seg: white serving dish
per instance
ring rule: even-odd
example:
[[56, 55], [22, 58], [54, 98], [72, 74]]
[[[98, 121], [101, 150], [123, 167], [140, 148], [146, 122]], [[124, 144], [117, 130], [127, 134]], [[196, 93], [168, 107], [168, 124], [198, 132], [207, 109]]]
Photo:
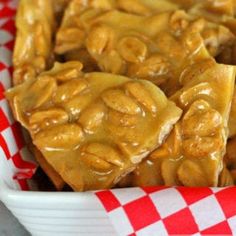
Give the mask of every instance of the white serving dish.
[[0, 199], [6, 206], [18, 219], [33, 236], [54, 236], [59, 235], [68, 236], [77, 235], [96, 236], [111, 236], [116, 234], [103, 207], [96, 196], [91, 192], [77, 193], [71, 192], [47, 192], [25, 191], [14, 189], [14, 184], [8, 183], [0, 176]]

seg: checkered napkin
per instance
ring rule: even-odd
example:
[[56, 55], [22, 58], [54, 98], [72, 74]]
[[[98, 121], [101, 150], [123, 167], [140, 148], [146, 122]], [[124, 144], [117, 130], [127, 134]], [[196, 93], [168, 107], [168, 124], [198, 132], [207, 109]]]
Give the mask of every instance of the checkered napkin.
[[12, 61], [12, 52], [14, 43], [15, 27], [14, 22], [14, 18], [16, 10], [17, 1], [6, 1], [0, 0], [0, 177], [5, 179], [9, 185], [15, 188], [19, 188], [25, 190], [29, 190], [27, 179], [31, 178], [35, 171], [36, 165], [31, 161], [27, 160], [30, 156], [26, 147], [24, 143], [24, 138], [23, 138], [20, 125], [13, 118], [11, 112], [6, 99], [4, 97], [4, 91], [11, 87]]
[[[179, 187], [175, 188], [155, 187], [150, 188], [141, 188], [119, 189], [99, 191], [95, 193], [103, 205], [114, 227], [119, 235], [155, 236], [170, 235], [229, 235], [236, 234], [236, 187], [220, 188], [191, 188]], [[11, 61], [15, 30], [13, 18], [14, 18], [17, 1], [6, 1], [0, 0], [0, 178], [5, 178], [6, 181], [14, 183], [13, 187], [28, 190], [27, 179], [31, 178], [35, 170], [36, 166], [33, 162], [28, 160], [28, 153], [23, 141], [21, 129], [18, 123], [14, 121], [4, 95], [4, 91], [11, 86], [11, 76], [12, 68]]]

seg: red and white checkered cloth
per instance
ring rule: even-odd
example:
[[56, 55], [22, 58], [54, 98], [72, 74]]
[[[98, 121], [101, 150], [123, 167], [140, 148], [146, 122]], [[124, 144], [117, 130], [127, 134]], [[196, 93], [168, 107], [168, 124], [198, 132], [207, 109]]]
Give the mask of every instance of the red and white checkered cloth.
[[[155, 187], [150, 188], [114, 189], [111, 190], [99, 191], [95, 193], [103, 205], [116, 230], [119, 235], [155, 236], [174, 235], [229, 235], [236, 234], [236, 187], [222, 188], [191, 188], [179, 187], [175, 188]], [[34, 163], [26, 160], [27, 149], [25, 148], [19, 124], [13, 120], [8, 104], [4, 96], [4, 91], [11, 86], [11, 78], [12, 66], [11, 61], [15, 30], [13, 16], [14, 18], [17, 1], [7, 1], [0, 0], [0, 173], [3, 163], [9, 169], [7, 173], [21, 189], [28, 190], [27, 179], [31, 177], [34, 172], [36, 167]]]
[[[27, 178], [31, 178], [35, 170], [36, 166], [33, 162], [24, 160], [30, 155], [27, 154], [28, 150], [24, 145], [24, 140], [22, 134], [20, 125], [13, 118], [11, 112], [6, 99], [4, 97], [4, 91], [11, 87], [12, 61], [12, 52], [14, 43], [15, 27], [14, 22], [14, 18], [16, 10], [17, 1], [4, 1], [0, 0], [0, 154], [1, 164], [4, 165], [4, 168], [8, 168], [8, 174], [12, 176], [15, 180], [15, 184], [19, 187], [24, 190], [28, 190]], [[1, 166], [0, 169], [1, 172]]]
[[235, 200], [236, 194], [236, 187], [224, 188], [189, 188], [183, 187], [173, 188], [153, 187], [151, 188], [117, 189], [102, 191], [96, 193], [103, 204], [117, 232], [121, 235], [153, 236], [178, 235], [229, 235], [236, 234], [236, 204]]

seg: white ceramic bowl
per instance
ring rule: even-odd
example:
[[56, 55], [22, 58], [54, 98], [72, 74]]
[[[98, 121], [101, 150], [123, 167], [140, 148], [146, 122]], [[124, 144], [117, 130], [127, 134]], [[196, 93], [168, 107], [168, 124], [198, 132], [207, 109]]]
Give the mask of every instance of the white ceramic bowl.
[[0, 177], [0, 199], [7, 207], [18, 219], [33, 236], [48, 236], [61, 235], [65, 236], [80, 235], [93, 236], [91, 235], [111, 236], [116, 234], [101, 203], [92, 192], [77, 193], [71, 192], [45, 192], [23, 191], [14, 189], [5, 181]]

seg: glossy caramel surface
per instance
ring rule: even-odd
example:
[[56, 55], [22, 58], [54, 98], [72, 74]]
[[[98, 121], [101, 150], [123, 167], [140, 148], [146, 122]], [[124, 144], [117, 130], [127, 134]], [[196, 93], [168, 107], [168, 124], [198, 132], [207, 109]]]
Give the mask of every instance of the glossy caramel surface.
[[14, 87], [6, 93], [15, 118], [28, 130], [35, 146], [32, 150], [41, 167], [58, 190], [68, 183], [75, 191], [79, 191], [128, 186], [178, 185], [191, 186], [228, 186], [234, 184], [236, 177], [236, 164], [234, 156], [236, 131], [235, 73], [236, 55], [236, 4], [235, 0], [115, 0], [36, 0], [31, 2], [20, 0], [16, 21], [17, 33], [13, 59], [14, 68], [13, 83]]
[[32, 79], [38, 74], [48, 68], [51, 63], [53, 58], [52, 49], [52, 41], [53, 33], [55, 25], [55, 20], [53, 8], [53, 0], [34, 0], [36, 1], [21, 0], [17, 10], [16, 23], [17, 32], [16, 36], [16, 40], [14, 48], [13, 59], [14, 70], [13, 79], [14, 85], [19, 84], [28, 79]]
[[112, 187], [124, 175], [132, 171], [143, 158], [160, 145], [180, 116], [182, 111], [172, 102], [168, 101], [163, 92], [148, 81], [138, 80], [132, 80], [125, 77], [103, 73], [96, 73], [84, 74], [80, 71], [82, 67], [81, 63], [72, 61], [64, 64], [56, 63], [52, 70], [43, 73], [34, 80], [14, 88], [6, 94], [13, 109], [15, 116], [30, 132], [34, 143], [46, 159], [69, 185], [77, 191]]
[[[183, 71], [190, 65], [209, 58], [214, 57], [220, 54], [224, 48], [232, 46], [235, 37], [231, 31], [225, 27], [206, 20], [204, 18], [188, 14], [182, 10], [178, 10], [178, 5], [174, 6], [171, 2], [166, 11], [158, 13], [157, 9], [161, 9], [161, 3], [148, 1], [106, 1], [107, 5], [93, 1], [85, 3], [74, 0], [70, 4], [65, 13], [62, 24], [57, 33], [56, 40], [55, 53], [62, 54], [72, 51], [85, 48], [97, 63], [101, 71], [117, 74], [127, 75], [132, 78], [146, 79], [151, 81], [158, 85], [163, 89], [168, 96], [172, 94], [182, 87], [178, 79]], [[132, 11], [127, 11], [133, 5]], [[147, 9], [146, 12], [141, 12]]]
[[235, 77], [235, 71], [234, 67], [215, 64], [200, 75], [195, 78], [174, 95], [170, 98], [180, 107], [184, 110], [181, 120], [177, 123], [169, 136], [162, 146], [154, 151], [148, 158], [143, 161], [129, 178], [133, 181], [131, 185], [146, 186], [164, 184], [168, 186], [178, 185], [191, 186], [217, 186], [219, 173], [221, 172], [223, 165], [223, 156], [225, 152], [225, 146], [228, 134], [227, 125], [228, 114], [232, 97]]

